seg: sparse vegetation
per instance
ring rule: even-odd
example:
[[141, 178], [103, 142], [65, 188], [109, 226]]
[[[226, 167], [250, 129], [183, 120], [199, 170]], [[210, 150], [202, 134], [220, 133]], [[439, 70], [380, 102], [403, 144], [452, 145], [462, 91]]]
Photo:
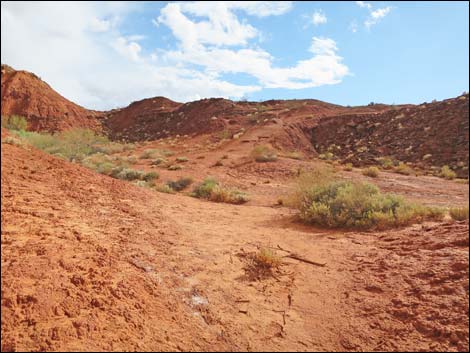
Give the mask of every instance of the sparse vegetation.
[[17, 138], [10, 136], [8, 136], [3, 139], [3, 143], [9, 144], [17, 146], [22, 146], [23, 144], [21, 140]]
[[328, 160], [333, 160], [334, 158], [334, 154], [331, 152], [325, 152], [327, 153], [323, 153], [318, 156], [319, 159], [325, 160], [330, 161]]
[[409, 166], [406, 164], [402, 162], [400, 162], [397, 167], [394, 168], [394, 171], [399, 174], [405, 175], [409, 175], [414, 174], [414, 170]]
[[343, 166], [343, 170], [346, 171], [351, 171], [353, 170], [353, 166], [352, 163], [347, 163]]
[[171, 194], [175, 194], [175, 190], [174, 190], [166, 184], [162, 185], [157, 185], [155, 189], [159, 192]]
[[247, 195], [239, 190], [227, 188], [219, 184], [219, 182], [213, 178], [208, 177], [201, 183], [194, 188], [192, 195], [197, 198], [201, 198], [216, 202], [220, 202], [236, 204], [241, 204], [250, 200]]
[[27, 122], [26, 118], [21, 116], [16, 115], [13, 115], [9, 116], [2, 116], [1, 119], [1, 127], [11, 130], [19, 131], [23, 131], [27, 129]]
[[365, 177], [366, 176], [374, 178], [377, 178], [379, 175], [379, 169], [376, 167], [374, 165], [363, 170], [362, 173]]
[[268, 248], [263, 247], [261, 248], [260, 248], [259, 252], [255, 254], [253, 259], [255, 263], [256, 266], [259, 267], [264, 270], [272, 269], [280, 267], [282, 263], [282, 259], [278, 254], [277, 256], [276, 252]]
[[387, 157], [384, 157], [379, 159], [380, 164], [383, 169], [388, 170], [392, 169], [394, 167], [394, 163], [392, 159]]
[[255, 147], [251, 153], [252, 158], [256, 161], [259, 162], [269, 162], [276, 161], [277, 159], [277, 154], [276, 150], [275, 150], [269, 146], [265, 145], [260, 145]]
[[172, 165], [168, 166], [168, 168], [167, 169], [171, 171], [181, 170], [182, 168], [182, 166], [180, 165], [175, 164], [177, 165]]
[[469, 208], [468, 206], [466, 207], [459, 207], [451, 208], [449, 211], [450, 215], [453, 220], [461, 221], [468, 220], [469, 218]]
[[300, 152], [292, 151], [294, 152], [288, 152], [283, 154], [282, 156], [288, 158], [298, 160], [302, 160], [304, 159], [304, 155]]
[[174, 160], [176, 160], [176, 162], [181, 163], [187, 162], [189, 159], [187, 157], [181, 156], [182, 157], [178, 157]]
[[442, 178], [449, 180], [451, 180], [455, 179], [457, 175], [456, 174], [453, 170], [449, 168], [450, 167], [446, 165], [441, 168], [439, 176]]
[[142, 154], [141, 154], [139, 158], [142, 159], [152, 159], [156, 158], [159, 154], [159, 151], [155, 149], [147, 149], [145, 150], [144, 150]]
[[302, 175], [299, 179], [297, 192], [291, 200], [291, 204], [299, 209], [301, 219], [309, 223], [330, 227], [362, 228], [363, 229], [376, 228], [380, 229], [406, 225], [430, 219], [439, 220], [444, 217], [444, 211], [440, 209], [427, 207], [407, 202], [400, 196], [381, 193], [377, 187], [368, 183], [334, 180], [330, 172], [322, 170]]
[[182, 177], [175, 181], [170, 181], [165, 184], [170, 188], [175, 191], [181, 191], [188, 187], [193, 181], [193, 179], [189, 177]]

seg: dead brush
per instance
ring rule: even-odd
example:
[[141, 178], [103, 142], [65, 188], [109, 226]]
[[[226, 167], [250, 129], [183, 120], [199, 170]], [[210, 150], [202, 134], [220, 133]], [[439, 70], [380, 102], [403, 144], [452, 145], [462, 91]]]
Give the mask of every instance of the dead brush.
[[255, 281], [265, 279], [272, 277], [276, 277], [276, 273], [280, 268], [282, 264], [282, 258], [274, 251], [268, 248], [261, 247], [256, 253], [242, 254], [246, 261], [246, 265], [244, 269], [246, 278], [250, 281]]

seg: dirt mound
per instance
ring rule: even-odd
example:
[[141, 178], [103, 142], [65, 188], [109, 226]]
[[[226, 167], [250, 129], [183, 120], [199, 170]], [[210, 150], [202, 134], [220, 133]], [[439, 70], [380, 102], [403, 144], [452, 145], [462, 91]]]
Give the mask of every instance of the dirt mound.
[[51, 157], [33, 149], [29, 150], [2, 143], [1, 154], [1, 213], [2, 351], [151, 350], [225, 350], [228, 346], [225, 339], [206, 326], [199, 313], [199, 306], [191, 299], [194, 294], [180, 291], [183, 276], [173, 268], [174, 252], [171, 244], [178, 239], [178, 232], [166, 223], [160, 212], [163, 203], [158, 201], [154, 193], [121, 181], [98, 175], [76, 165]]
[[[416, 227], [400, 231], [387, 232], [379, 236], [379, 240], [372, 241], [369, 246], [362, 244], [365, 251], [356, 251], [352, 256], [357, 269], [354, 275], [356, 284], [349, 293], [347, 303], [359, 309], [355, 326], [360, 334], [356, 338], [361, 341], [361, 348], [367, 347], [371, 350], [420, 351], [467, 351], [469, 342], [469, 231], [468, 222], [460, 222]], [[369, 327], [368, 334], [360, 333], [362, 327]], [[350, 347], [356, 347], [354, 342], [350, 342]]]
[[391, 110], [387, 110], [381, 113], [367, 114], [349, 114], [322, 118], [312, 130], [312, 142], [319, 153], [323, 153], [329, 150], [343, 160], [359, 166], [377, 164], [376, 158], [389, 156], [401, 161], [410, 162], [418, 166], [437, 167], [448, 165], [462, 177], [467, 177], [468, 173], [469, 149], [469, 94], [438, 102]]
[[34, 74], [26, 71], [17, 71], [6, 65], [1, 65], [1, 115], [18, 115], [25, 116], [28, 121], [28, 129], [36, 131], [44, 130], [47, 131], [60, 131], [71, 128], [78, 127], [83, 128], [100, 129], [100, 124], [99, 119], [102, 113], [88, 110], [71, 102], [56, 92], [46, 83]]

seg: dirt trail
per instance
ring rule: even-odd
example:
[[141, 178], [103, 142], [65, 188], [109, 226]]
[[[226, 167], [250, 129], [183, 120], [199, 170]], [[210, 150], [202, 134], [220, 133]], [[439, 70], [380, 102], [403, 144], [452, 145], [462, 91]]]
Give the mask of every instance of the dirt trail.
[[[241, 206], [211, 203], [181, 195], [161, 194], [106, 177], [36, 151], [2, 144], [2, 350], [297, 350], [464, 350], [468, 345], [468, 223], [425, 224], [391, 232], [363, 233], [317, 229], [296, 223], [289, 208], [270, 206], [276, 195], [276, 182], [254, 186], [253, 192], [271, 190], [250, 204]], [[326, 266], [316, 266], [285, 257], [280, 270], [264, 279], [250, 266], [249, 255], [257, 251], [259, 246], [279, 247]], [[278, 249], [279, 256], [288, 254]]]

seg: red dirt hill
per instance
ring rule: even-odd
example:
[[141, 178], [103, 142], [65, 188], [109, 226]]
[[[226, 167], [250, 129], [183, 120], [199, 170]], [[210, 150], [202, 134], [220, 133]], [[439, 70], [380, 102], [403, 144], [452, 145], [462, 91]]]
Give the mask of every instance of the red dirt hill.
[[88, 110], [64, 98], [47, 84], [34, 74], [26, 71], [17, 71], [6, 65], [1, 65], [1, 115], [20, 115], [26, 117], [29, 125], [27, 129], [37, 131], [59, 131], [77, 127], [82, 128], [100, 129], [99, 117], [102, 116], [100, 112]]

